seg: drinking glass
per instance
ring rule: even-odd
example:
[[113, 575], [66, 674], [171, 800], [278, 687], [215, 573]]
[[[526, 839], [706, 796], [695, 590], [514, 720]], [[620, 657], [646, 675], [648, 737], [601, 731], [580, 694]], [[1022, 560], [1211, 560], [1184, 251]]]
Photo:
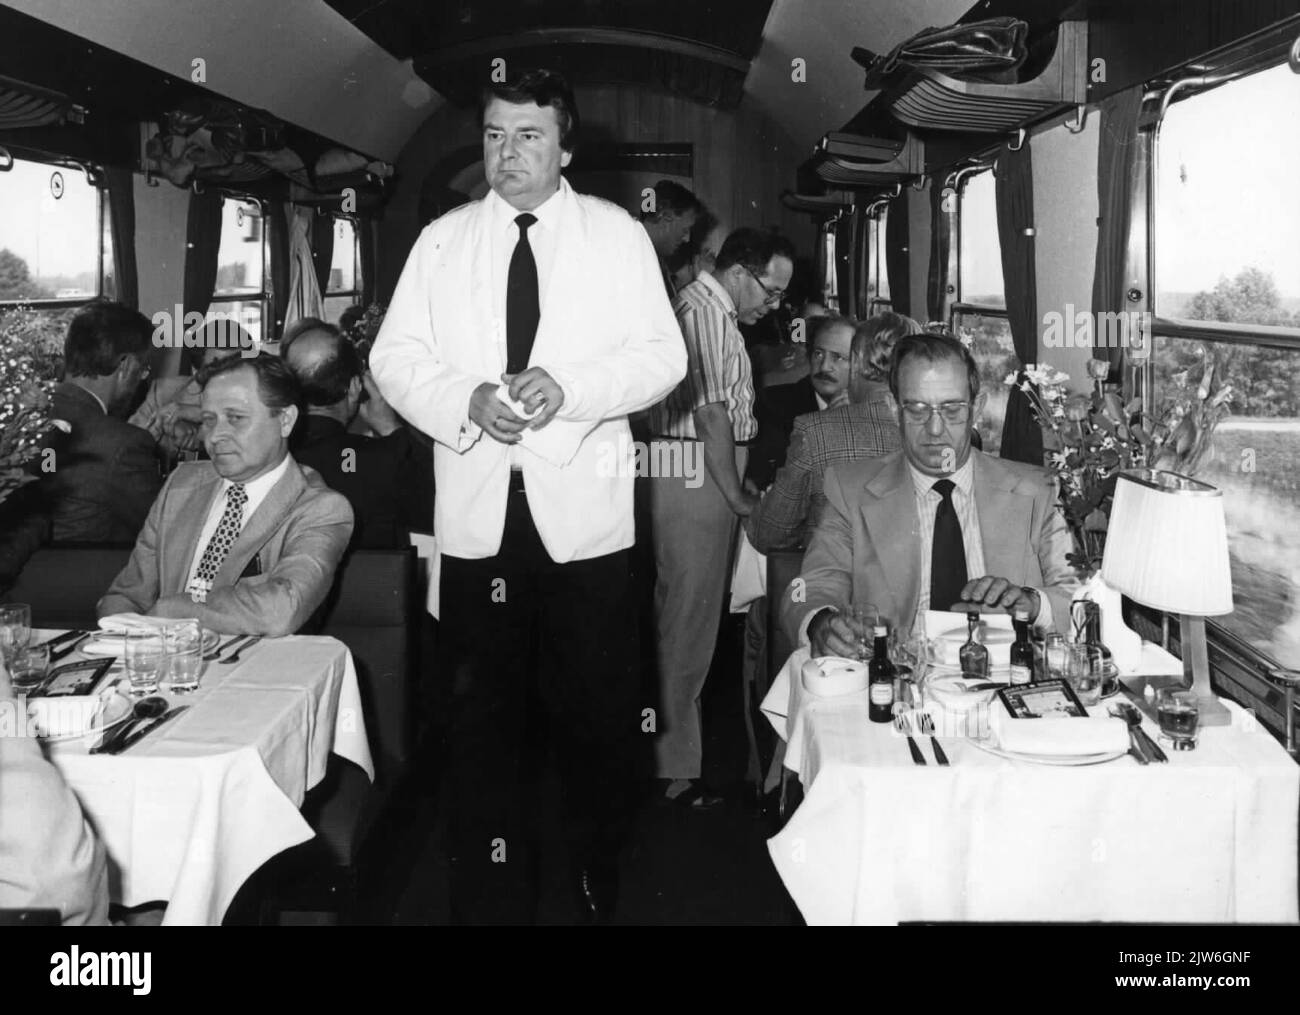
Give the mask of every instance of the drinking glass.
[[1104, 675], [1104, 661], [1099, 647], [1085, 644], [1070, 645], [1067, 666], [1067, 678], [1082, 704], [1087, 707], [1095, 706], [1100, 700]]
[[128, 678], [131, 695], [138, 697], [153, 693], [157, 690], [165, 655], [164, 640], [157, 631], [131, 631], [124, 634], [123, 662]]
[[10, 652], [10, 674], [12, 687], [16, 693], [25, 694], [37, 688], [46, 678], [49, 662], [49, 648], [45, 645], [17, 647]]
[[1156, 709], [1161, 740], [1169, 744], [1176, 750], [1190, 750], [1196, 747], [1199, 728], [1199, 705], [1197, 697], [1193, 691], [1183, 689], [1165, 688], [1157, 692]]
[[163, 677], [170, 691], [180, 693], [192, 692], [198, 688], [203, 668], [203, 632], [197, 620], [187, 620], [166, 626], [164, 633], [165, 656], [163, 662]]
[[31, 637], [31, 607], [26, 604], [11, 603], [0, 605], [0, 651], [6, 659], [11, 658], [14, 650], [27, 647]]
[[874, 629], [879, 620], [879, 612], [874, 604], [864, 601], [855, 601], [850, 604], [847, 612], [850, 623], [854, 629], [857, 648], [857, 658], [864, 661], [870, 659], [873, 654], [874, 644]]
[[1069, 655], [1069, 648], [1063, 636], [1058, 633], [1049, 633], [1045, 639], [1043, 653], [1046, 679], [1065, 679], [1066, 671]]

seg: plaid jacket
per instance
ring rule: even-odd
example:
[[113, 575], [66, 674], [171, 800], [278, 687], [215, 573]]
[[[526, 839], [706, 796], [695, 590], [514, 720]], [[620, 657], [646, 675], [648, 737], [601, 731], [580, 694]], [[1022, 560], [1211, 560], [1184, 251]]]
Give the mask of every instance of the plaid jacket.
[[773, 484], [757, 507], [746, 520], [746, 532], [751, 543], [761, 553], [804, 546], [825, 504], [823, 487], [826, 469], [833, 463], [883, 456], [901, 448], [901, 440], [896, 419], [889, 405], [881, 399], [796, 416], [785, 465], [778, 470]]

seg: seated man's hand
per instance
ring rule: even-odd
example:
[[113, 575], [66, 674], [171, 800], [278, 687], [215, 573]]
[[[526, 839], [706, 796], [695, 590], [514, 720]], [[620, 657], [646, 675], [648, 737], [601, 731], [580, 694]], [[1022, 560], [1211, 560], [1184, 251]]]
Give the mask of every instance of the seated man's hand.
[[822, 656], [836, 656], [853, 659], [858, 657], [859, 645], [855, 630], [847, 617], [843, 614], [826, 608], [816, 615], [808, 629], [811, 653], [814, 658]]
[[185, 452], [194, 451], [201, 445], [200, 426], [194, 422], [178, 417], [171, 425], [170, 434], [172, 442], [177, 451]]
[[491, 437], [501, 443], [514, 444], [520, 441], [520, 432], [528, 425], [528, 421], [518, 417], [509, 406], [497, 397], [496, 392], [498, 385], [486, 382], [477, 387], [472, 394], [469, 407], [469, 418], [478, 425]]
[[383, 397], [370, 372], [368, 371], [362, 376], [362, 384], [368, 396], [366, 401], [361, 402], [358, 412], [365, 424], [380, 437], [388, 436], [398, 429], [401, 424], [397, 414]]
[[530, 428], [538, 430], [544, 427], [556, 414], [564, 403], [564, 394], [558, 383], [541, 367], [530, 367], [516, 375], [502, 374], [502, 381], [509, 385], [509, 395], [513, 400], [522, 401], [528, 413], [536, 413], [528, 424]]
[[1023, 588], [1004, 578], [992, 576], [985, 576], [966, 583], [961, 592], [961, 599], [963, 603], [995, 609], [1002, 609], [1009, 613], [1014, 613], [1017, 608], [1027, 609], [1031, 621], [1037, 616], [1039, 608], [1039, 596], [1035, 590]]

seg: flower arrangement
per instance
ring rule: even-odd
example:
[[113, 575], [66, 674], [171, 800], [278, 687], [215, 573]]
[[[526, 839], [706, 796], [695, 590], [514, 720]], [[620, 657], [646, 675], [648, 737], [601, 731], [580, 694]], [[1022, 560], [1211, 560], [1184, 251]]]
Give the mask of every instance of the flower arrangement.
[[37, 479], [23, 467], [37, 455], [48, 432], [55, 426], [67, 431], [67, 423], [49, 418], [49, 409], [56, 379], [62, 370], [61, 358], [52, 341], [50, 325], [43, 317], [24, 305], [0, 310], [0, 503], [21, 486]]
[[1140, 397], [1125, 404], [1114, 390], [1106, 390], [1103, 382], [1111, 367], [1106, 360], [1090, 359], [1087, 368], [1095, 387], [1091, 394], [1068, 393], [1069, 376], [1048, 365], [1033, 366], [1007, 376], [1006, 383], [1024, 392], [1042, 429], [1046, 463], [1058, 481], [1060, 506], [1075, 539], [1076, 551], [1068, 560], [1081, 571], [1089, 574], [1100, 568], [1117, 476], [1124, 469], [1142, 466], [1192, 475], [1209, 450], [1214, 429], [1227, 412], [1232, 393], [1231, 385], [1215, 386], [1216, 362], [1208, 354], [1201, 376], [1194, 384], [1187, 370], [1175, 375], [1158, 408], [1144, 414]]
[[345, 313], [340, 322], [343, 331], [356, 348], [363, 361], [368, 363], [369, 354], [386, 314], [386, 306], [377, 302], [371, 304], [358, 314], [354, 313], [360, 308], [349, 308], [353, 313]]

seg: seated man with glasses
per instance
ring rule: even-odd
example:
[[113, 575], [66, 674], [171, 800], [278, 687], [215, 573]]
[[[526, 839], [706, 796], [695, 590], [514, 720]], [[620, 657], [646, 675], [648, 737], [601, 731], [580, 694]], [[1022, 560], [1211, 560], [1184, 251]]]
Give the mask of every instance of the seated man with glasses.
[[889, 384], [899, 409], [902, 450], [885, 457], [832, 466], [825, 479], [826, 506], [810, 540], [801, 575], [784, 597], [781, 616], [789, 634], [818, 655], [856, 655], [855, 634], [840, 611], [853, 600], [874, 603], [882, 617], [908, 631], [925, 609], [945, 610], [966, 604], [1007, 610], [1026, 607], [1035, 626], [1065, 630], [1076, 579], [1067, 559], [1073, 543], [1059, 508], [1053, 483], [1044, 469], [990, 457], [971, 448], [971, 429], [984, 401], [974, 357], [956, 338], [946, 333], [925, 333], [900, 339], [891, 358]]

